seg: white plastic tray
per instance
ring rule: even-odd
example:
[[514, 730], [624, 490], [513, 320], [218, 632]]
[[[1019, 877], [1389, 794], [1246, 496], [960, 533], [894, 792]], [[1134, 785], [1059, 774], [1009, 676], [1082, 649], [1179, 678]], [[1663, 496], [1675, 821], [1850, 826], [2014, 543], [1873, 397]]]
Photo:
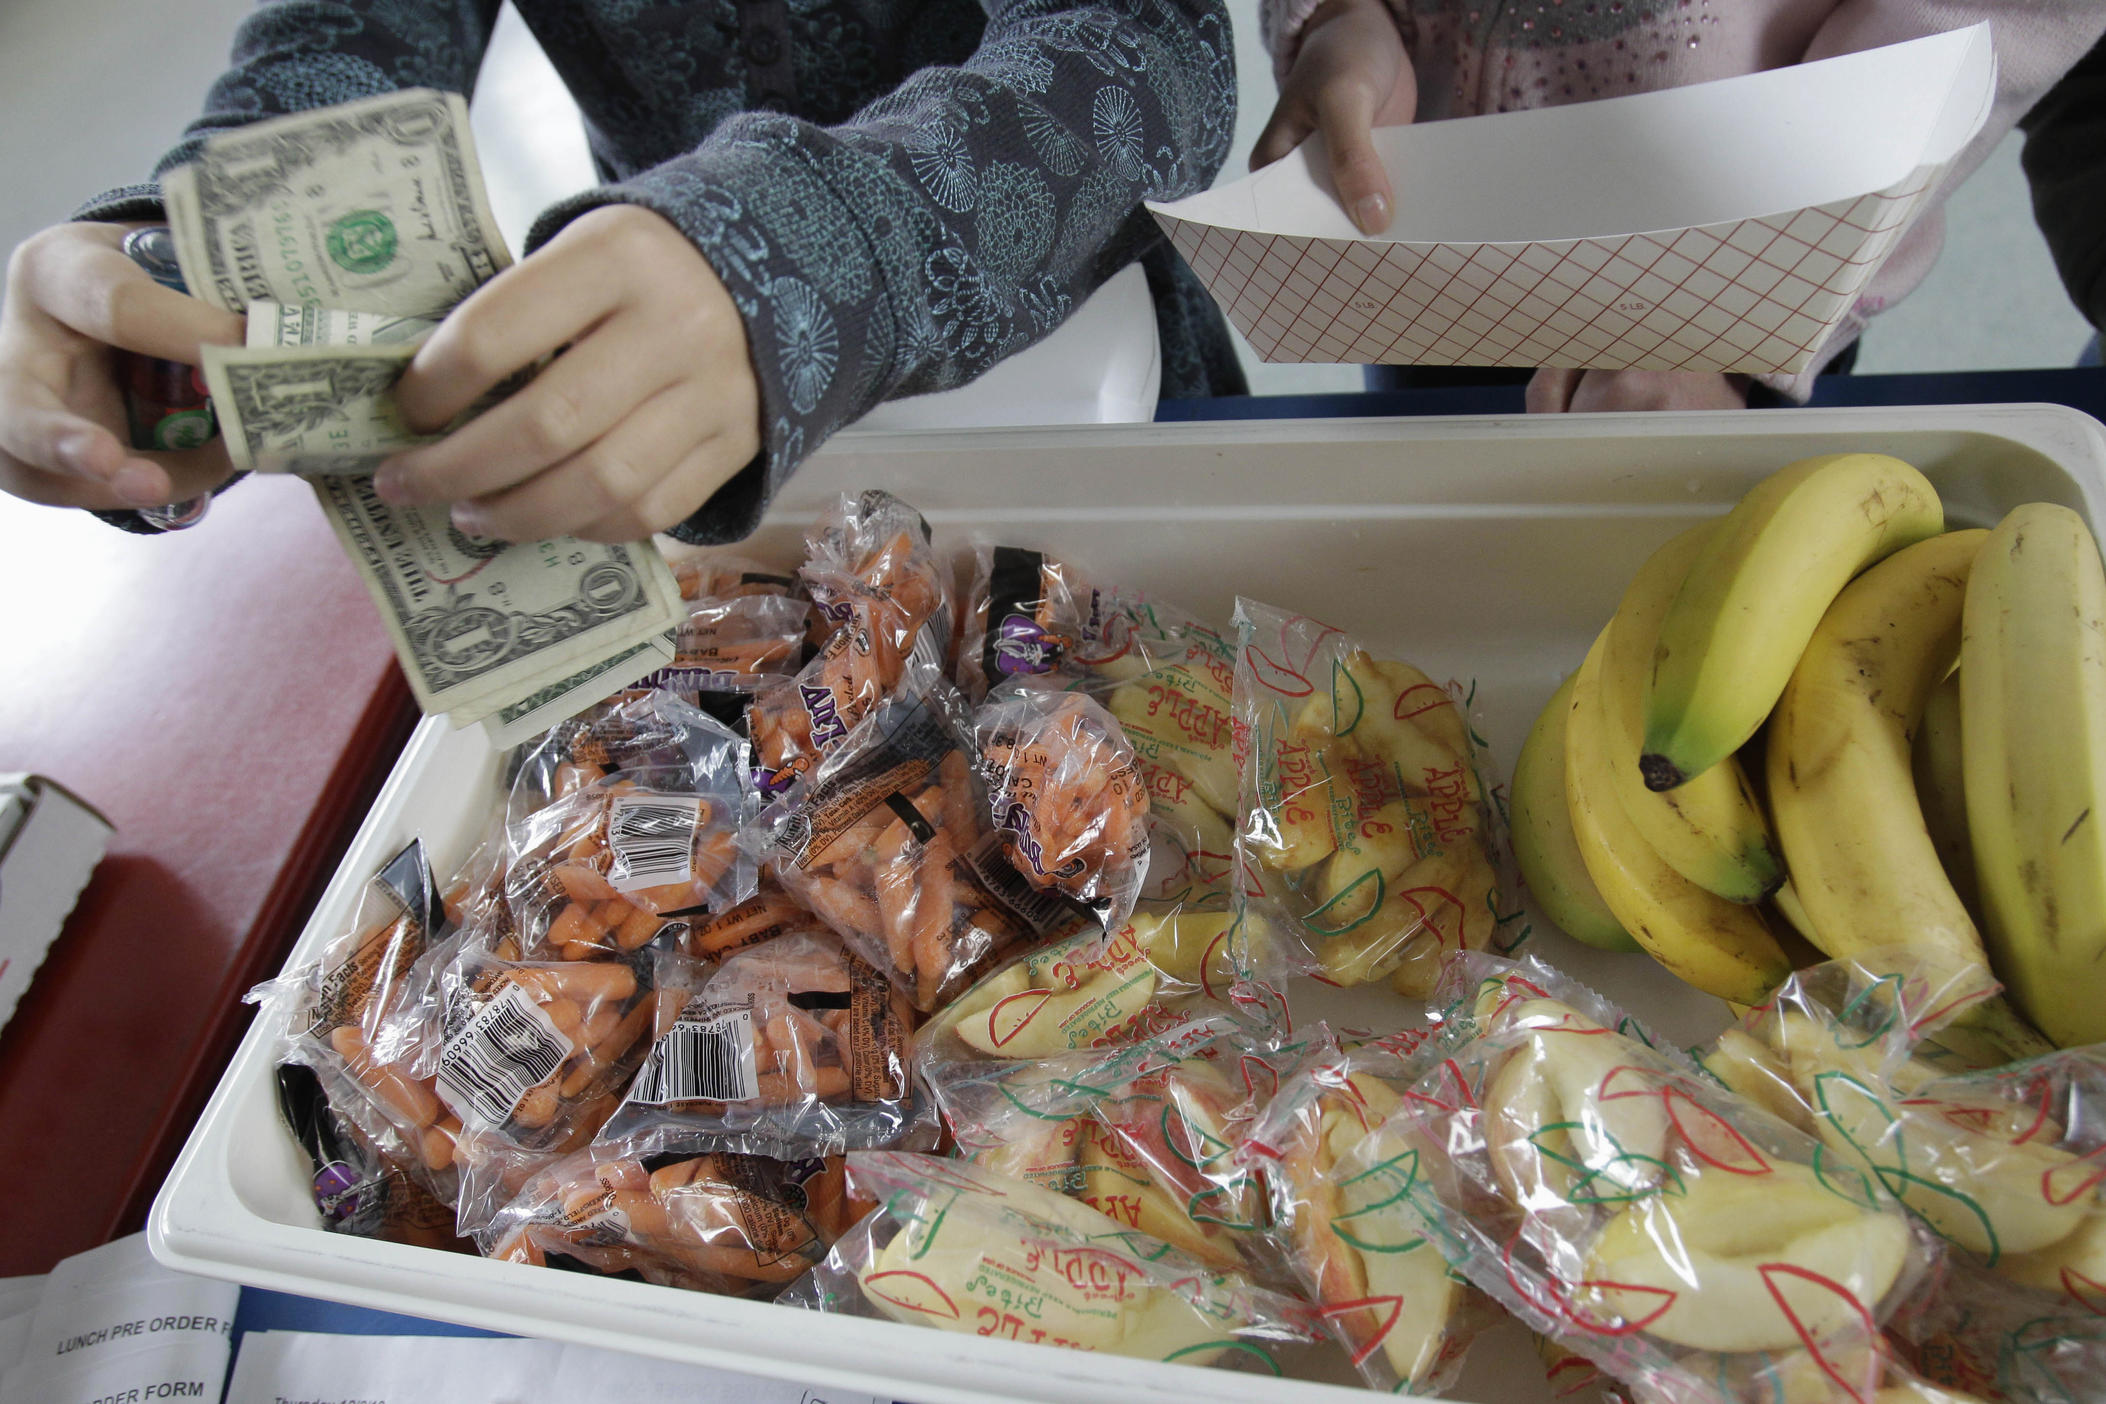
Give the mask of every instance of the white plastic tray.
[[[1762, 475], [1798, 457], [1853, 448], [1894, 452], [1934, 478], [1956, 524], [1989, 524], [2016, 502], [2045, 498], [2106, 520], [2106, 434], [2095, 420], [2059, 406], [1382, 421], [1284, 421], [959, 433], [937, 436], [845, 435], [794, 477], [753, 544], [757, 552], [794, 560], [803, 528], [833, 493], [882, 484], [921, 508], [950, 548], [979, 533], [1068, 554], [1105, 578], [1144, 587], [1225, 622], [1236, 591], [1318, 615], [1442, 674], [1474, 677], [1501, 768], [1561, 674], [1576, 663], [1643, 555], [1690, 518], [1721, 512]], [[318, 1227], [298, 1153], [274, 1113], [270, 1029], [252, 1026], [155, 1204], [148, 1229], [154, 1254], [172, 1268], [374, 1307], [942, 1404], [999, 1401], [1243, 1401], [1300, 1404], [1368, 1397], [1336, 1387], [1071, 1352], [524, 1267], [327, 1234]], [[429, 720], [415, 734], [293, 953], [301, 961], [346, 924], [360, 883], [410, 837], [421, 833], [442, 871], [466, 855], [489, 807], [495, 762], [478, 729], [454, 734]], [[1643, 957], [1608, 957], [1545, 931], [1532, 948], [1626, 1003], [1677, 1041], [1701, 1038], [1721, 1025], [1724, 1007], [1681, 986]], [[1512, 1331], [1482, 1342], [1455, 1397], [1518, 1404], [1549, 1399], [1525, 1338]], [[1298, 1011], [1333, 1012], [1332, 1006], [1293, 991]]]

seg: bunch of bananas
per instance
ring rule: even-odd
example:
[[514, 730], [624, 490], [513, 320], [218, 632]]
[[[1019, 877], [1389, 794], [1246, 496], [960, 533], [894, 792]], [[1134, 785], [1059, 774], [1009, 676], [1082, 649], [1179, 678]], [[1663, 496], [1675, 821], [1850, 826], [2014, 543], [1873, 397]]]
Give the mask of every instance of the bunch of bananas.
[[1760, 1004], [1791, 970], [1799, 936], [1827, 955], [1890, 969], [1901, 952], [1924, 978], [1918, 1006], [1926, 1017], [1961, 1009], [1942, 1041], [1967, 1061], [1990, 1066], [2047, 1049], [2106, 1039], [2106, 727], [2106, 578], [2092, 533], [2076, 512], [2044, 502], [2017, 507], [1993, 530], [1947, 531], [1937, 491], [1915, 468], [1883, 454], [1837, 454], [1795, 462], [1755, 486], [1726, 517], [1688, 529], [1645, 561], [1585, 659], [1540, 713], [1517, 761], [1512, 792], [1516, 857], [1540, 911], [1575, 938], [1606, 949], [1645, 950], [1691, 985], [1740, 1006]]

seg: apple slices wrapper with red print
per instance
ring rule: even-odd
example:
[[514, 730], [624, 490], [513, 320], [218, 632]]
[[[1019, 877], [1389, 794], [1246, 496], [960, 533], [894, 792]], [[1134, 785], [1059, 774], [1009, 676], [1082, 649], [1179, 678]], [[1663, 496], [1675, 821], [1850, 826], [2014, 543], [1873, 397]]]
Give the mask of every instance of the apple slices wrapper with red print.
[[1216, 1270], [1144, 1232], [1115, 1223], [1084, 1204], [1025, 1181], [968, 1163], [897, 1152], [873, 1152], [849, 1157], [850, 1191], [877, 1200], [880, 1207], [841, 1240], [812, 1274], [795, 1285], [782, 1300], [816, 1309], [885, 1318], [960, 1333], [1190, 1364], [1242, 1365], [1277, 1374], [1281, 1350], [1315, 1343], [1324, 1336], [1305, 1304], [1255, 1286], [1241, 1274]]
[[[1421, 1143], [1405, 1141], [1408, 1123], [1397, 1120], [1403, 1096], [1424, 1072], [1418, 1053], [1431, 1031], [1423, 1025], [1345, 1048], [1318, 1025], [1301, 1057], [1282, 1077], [1278, 1090], [1247, 1131], [1238, 1158], [1256, 1169], [1268, 1191], [1275, 1237], [1284, 1245], [1301, 1292], [1322, 1310], [1369, 1386], [1387, 1392], [1438, 1395], [1456, 1380], [1471, 1342], [1500, 1315], [1422, 1234], [1408, 1198], [1397, 1196], [1386, 1166]], [[1358, 1157], [1381, 1170], [1349, 1177], [1340, 1169], [1369, 1139], [1385, 1144]]]
[[1339, 986], [1388, 982], [1399, 994], [1422, 999], [1434, 990], [1445, 962], [1462, 951], [1492, 949], [1501, 927], [1519, 916], [1500, 871], [1500, 852], [1481, 749], [1464, 710], [1448, 690], [1409, 662], [1384, 656], [1320, 620], [1239, 598], [1233, 702], [1241, 777], [1236, 843], [1238, 892], [1243, 901], [1294, 939], [1309, 972]]
[[1528, 1325], [1621, 1379], [1671, 1397], [1754, 1403], [1782, 1398], [1778, 1362], [1802, 1351], [1847, 1393], [1872, 1398], [1885, 1370], [1882, 1326], [1922, 1283], [1939, 1246], [1875, 1180], [1839, 1163], [1820, 1143], [1719, 1086], [1683, 1055], [1659, 1048], [1638, 1022], [1545, 964], [1477, 955], [1452, 962], [1439, 994], [1440, 1029], [1415, 1055], [1424, 1069], [1385, 1128], [1350, 1148], [1336, 1170], [1340, 1181], [1381, 1187], [1377, 1197], [1410, 1206], [1424, 1235], [1480, 1289]]

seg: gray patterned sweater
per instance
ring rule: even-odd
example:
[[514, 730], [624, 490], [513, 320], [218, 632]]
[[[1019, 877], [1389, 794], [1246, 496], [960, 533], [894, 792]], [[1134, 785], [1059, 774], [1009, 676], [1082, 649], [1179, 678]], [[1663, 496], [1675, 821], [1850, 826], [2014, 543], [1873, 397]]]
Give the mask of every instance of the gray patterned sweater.
[[[683, 229], [729, 289], [745, 321], [761, 392], [764, 452], [674, 532], [698, 544], [738, 539], [751, 531], [774, 488], [830, 435], [886, 399], [958, 386], [1049, 332], [1098, 285], [1136, 258], [1144, 261], [1163, 325], [1165, 397], [1237, 391], [1242, 383], [1220, 316], [1138, 206], [1205, 188], [1229, 148], [1236, 104], [1231, 26], [1219, 0], [967, 0], [515, 0], [518, 8], [580, 105], [603, 185], [551, 207], [533, 226], [530, 251], [583, 211], [612, 201], [643, 204]], [[211, 87], [205, 113], [155, 168], [155, 177], [188, 158], [205, 135], [265, 117], [415, 85], [470, 92], [500, 0], [264, 0], [237, 30], [231, 68]], [[82, 207], [78, 219], [159, 218], [157, 184], [112, 191]]]

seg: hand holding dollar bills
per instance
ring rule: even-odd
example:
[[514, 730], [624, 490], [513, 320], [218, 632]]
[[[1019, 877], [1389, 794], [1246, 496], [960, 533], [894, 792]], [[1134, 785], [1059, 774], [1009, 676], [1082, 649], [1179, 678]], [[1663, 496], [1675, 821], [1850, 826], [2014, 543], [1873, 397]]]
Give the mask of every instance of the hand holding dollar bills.
[[380, 607], [420, 706], [462, 724], [483, 719], [497, 745], [512, 744], [671, 662], [671, 630], [685, 614], [670, 569], [650, 542], [610, 545], [563, 539], [518, 544], [470, 537], [453, 528], [445, 506], [393, 507], [373, 493], [370, 470], [382, 460], [421, 441], [396, 411], [392, 389], [436, 320], [511, 261], [491, 217], [460, 96], [410, 90], [268, 121], [215, 137], [163, 183], [183, 277], [200, 297], [249, 316], [245, 347], [206, 347], [205, 376], [236, 466], [305, 475]]

